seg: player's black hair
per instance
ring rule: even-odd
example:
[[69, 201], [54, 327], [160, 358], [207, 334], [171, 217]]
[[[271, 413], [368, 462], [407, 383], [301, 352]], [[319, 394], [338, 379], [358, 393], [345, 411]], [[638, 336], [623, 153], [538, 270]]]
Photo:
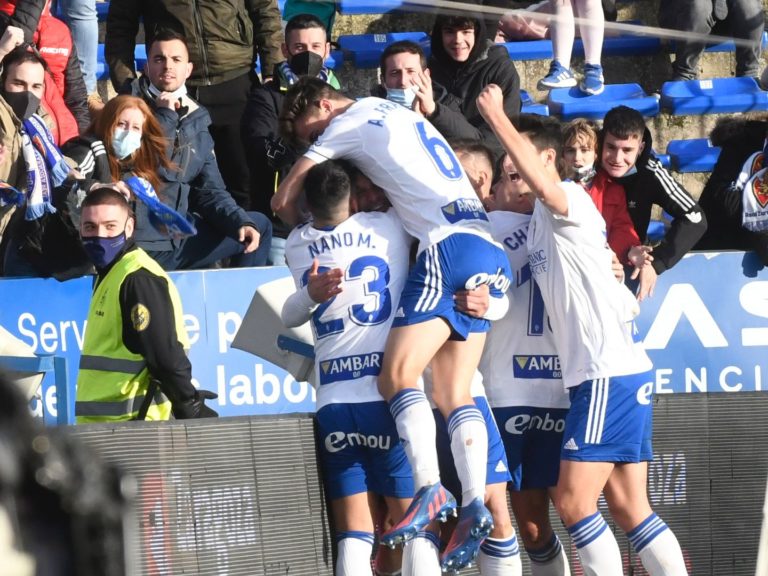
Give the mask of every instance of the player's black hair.
[[325, 24], [315, 15], [304, 13], [293, 16], [287, 23], [285, 29], [285, 37], [287, 40], [289, 34], [295, 30], [318, 29], [322, 29], [327, 35], [327, 30]]
[[418, 55], [420, 59], [420, 63], [423, 70], [427, 69], [427, 60], [424, 51], [418, 43], [408, 40], [402, 40], [388, 45], [381, 54], [380, 61], [380, 72], [383, 82], [383, 78], [386, 74], [386, 62], [388, 58], [395, 55], [405, 53]]
[[101, 186], [90, 191], [85, 197], [81, 205], [81, 209], [88, 207], [100, 205], [116, 205], [124, 208], [130, 217], [134, 217], [133, 211], [129, 203], [124, 196], [113, 188], [108, 186]]
[[316, 220], [328, 220], [332, 218], [340, 206], [349, 204], [349, 197], [351, 189], [350, 177], [345, 169], [334, 161], [327, 161], [313, 167], [308, 171], [304, 184], [304, 189], [307, 206]]
[[456, 153], [461, 153], [461, 152], [473, 155], [478, 155], [484, 157], [493, 170], [496, 164], [493, 151], [485, 144], [480, 140], [469, 138], [456, 138], [447, 140], [449, 144]]
[[619, 106], [610, 110], [604, 118], [602, 134], [609, 132], [615, 137], [619, 139], [627, 139], [633, 137], [643, 138], [646, 128], [645, 121], [641, 113], [634, 109], [624, 106]]
[[279, 125], [280, 135], [290, 144], [299, 150], [307, 144], [298, 142], [295, 135], [294, 122], [308, 112], [310, 107], [319, 105], [320, 99], [342, 99], [342, 94], [320, 78], [302, 77], [287, 91], [279, 117]]
[[520, 114], [515, 122], [515, 126], [520, 133], [526, 135], [539, 152], [549, 149], [554, 149], [559, 161], [563, 139], [562, 125], [556, 118], [532, 114]]

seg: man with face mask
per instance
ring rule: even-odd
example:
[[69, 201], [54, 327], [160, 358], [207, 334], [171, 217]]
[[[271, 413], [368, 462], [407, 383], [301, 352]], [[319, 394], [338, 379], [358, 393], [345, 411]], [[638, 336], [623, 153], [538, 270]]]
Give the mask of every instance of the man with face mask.
[[[173, 30], [158, 30], [149, 46], [146, 74], [132, 82], [132, 94], [147, 101], [171, 145], [169, 151], [172, 167], [159, 169], [164, 202], [177, 211], [194, 219], [198, 234], [183, 240], [169, 239], [143, 221], [143, 213], [138, 213], [137, 244], [143, 248], [167, 270], [211, 267], [217, 260], [228, 258], [231, 267], [262, 266], [266, 264], [271, 242], [272, 227], [268, 217], [257, 212], [246, 212], [236, 204], [221, 175], [214, 152], [214, 142], [209, 132], [210, 118], [208, 111], [187, 95], [186, 82], [194, 66], [189, 61], [186, 40]], [[119, 155], [129, 155], [140, 143], [139, 139], [131, 145], [130, 139], [137, 132], [128, 130], [123, 138], [113, 139], [113, 149]]]
[[80, 233], [85, 252], [98, 270], [84, 339], [77, 384], [76, 411], [77, 423], [110, 422], [129, 420], [158, 420], [212, 417], [218, 414], [203, 402], [216, 397], [212, 392], [194, 389], [191, 379], [191, 366], [185, 351], [189, 346], [178, 292], [162, 268], [133, 242], [135, 220], [123, 192], [109, 187], [101, 187], [90, 192], [82, 204]]
[[[242, 119], [242, 131], [243, 144], [251, 170], [251, 204], [253, 208], [267, 214], [272, 214], [270, 201], [277, 187], [298, 157], [297, 153], [279, 135], [278, 118], [286, 92], [300, 77], [308, 76], [321, 78], [335, 88], [339, 89], [339, 83], [332, 71], [323, 66], [330, 52], [325, 25], [315, 16], [308, 14], [299, 14], [290, 19], [285, 28], [285, 42], [280, 46], [285, 60], [275, 66], [274, 73], [271, 80], [252, 90]], [[285, 243], [276, 238], [273, 250], [273, 264], [280, 264], [283, 256], [275, 253], [278, 246]], [[285, 238], [289, 230], [282, 230], [278, 219], [274, 219], [275, 235]]]

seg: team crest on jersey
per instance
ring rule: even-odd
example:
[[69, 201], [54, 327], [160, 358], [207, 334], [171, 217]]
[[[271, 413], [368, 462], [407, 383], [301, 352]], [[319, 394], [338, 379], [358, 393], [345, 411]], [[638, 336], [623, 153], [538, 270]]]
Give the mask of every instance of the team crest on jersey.
[[366, 376], [377, 376], [380, 372], [383, 352], [374, 352], [369, 354], [353, 355], [325, 360], [320, 363], [320, 384], [324, 385], [339, 381], [357, 379]]
[[516, 378], [537, 379], [562, 379], [562, 372], [558, 355], [529, 355], [531, 356], [514, 355], [513, 373]]
[[449, 223], [453, 224], [463, 220], [483, 220], [488, 221], [487, 215], [480, 200], [476, 198], [462, 198], [454, 201], [441, 207], [444, 216]]
[[133, 327], [138, 333], [144, 330], [149, 326], [151, 318], [150, 312], [146, 306], [140, 303], [134, 306], [131, 310], [130, 316]]
[[765, 208], [768, 203], [768, 173], [763, 173], [761, 174], [756, 174], [752, 181], [752, 192], [755, 198], [761, 207]]

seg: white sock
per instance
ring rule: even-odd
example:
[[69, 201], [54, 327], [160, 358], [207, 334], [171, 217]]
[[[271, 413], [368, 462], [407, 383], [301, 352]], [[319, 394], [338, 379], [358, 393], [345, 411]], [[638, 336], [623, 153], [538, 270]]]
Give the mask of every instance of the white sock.
[[576, 4], [576, 12], [579, 17], [589, 20], [590, 24], [581, 23], [579, 28], [583, 43], [585, 55], [585, 63], [595, 64], [599, 65], [601, 62], [601, 54], [604, 36], [604, 15], [601, 0], [574, 0]]
[[550, 27], [550, 32], [553, 45], [554, 59], [566, 68], [570, 68], [571, 55], [575, 36], [575, 26], [573, 9], [570, 0], [550, 0], [550, 4], [553, 8], [553, 12], [558, 18], [562, 18], [565, 20], [552, 21]]
[[651, 576], [687, 576], [688, 573], [680, 546], [674, 534], [663, 521], [653, 512], [649, 517], [627, 534], [628, 539], [639, 556], [644, 567]]
[[372, 576], [371, 563], [371, 559], [373, 548], [374, 537], [373, 533], [357, 531], [348, 531], [337, 534], [337, 549], [338, 553], [336, 565], [336, 576]]
[[401, 391], [392, 398], [389, 403], [391, 413], [396, 424], [397, 430], [412, 469], [414, 481], [414, 487], [416, 491], [426, 485], [437, 483], [440, 479], [437, 455], [435, 444], [436, 428], [434, 419], [430, 405], [423, 391], [411, 388], [407, 388]]
[[448, 435], [451, 441], [451, 449], [458, 477], [461, 483], [462, 491], [462, 506], [467, 506], [476, 498], [484, 499], [486, 481], [487, 465], [488, 439], [486, 424], [482, 414], [474, 404], [457, 408], [449, 416], [447, 420]]
[[504, 539], [499, 539], [488, 537], [481, 545], [477, 560], [479, 571], [482, 576], [522, 576], [522, 566], [517, 538], [514, 532], [511, 537]]
[[531, 561], [530, 566], [532, 576], [571, 576], [569, 564], [560, 540], [557, 535], [553, 532], [552, 537], [548, 543], [543, 547], [535, 550], [526, 550]]
[[439, 541], [437, 537], [434, 533], [427, 531], [423, 531], [418, 533], [417, 537], [405, 544], [403, 549], [402, 572], [402, 576], [442, 576], [439, 555]]
[[618, 545], [611, 531], [599, 511], [567, 528], [577, 548], [582, 567], [586, 576], [623, 576], [623, 567], [621, 555]]

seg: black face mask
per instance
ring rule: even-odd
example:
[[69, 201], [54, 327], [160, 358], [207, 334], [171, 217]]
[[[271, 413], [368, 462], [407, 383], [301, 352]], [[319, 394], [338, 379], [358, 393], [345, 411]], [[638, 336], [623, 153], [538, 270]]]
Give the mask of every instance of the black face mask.
[[305, 51], [291, 57], [289, 61], [289, 65], [292, 71], [298, 76], [302, 76], [317, 77], [323, 67], [324, 62], [322, 56], [310, 51]]
[[40, 99], [32, 93], [28, 91], [20, 92], [11, 92], [3, 91], [2, 96], [11, 108], [18, 119], [25, 120], [29, 118], [36, 113], [40, 105]]

